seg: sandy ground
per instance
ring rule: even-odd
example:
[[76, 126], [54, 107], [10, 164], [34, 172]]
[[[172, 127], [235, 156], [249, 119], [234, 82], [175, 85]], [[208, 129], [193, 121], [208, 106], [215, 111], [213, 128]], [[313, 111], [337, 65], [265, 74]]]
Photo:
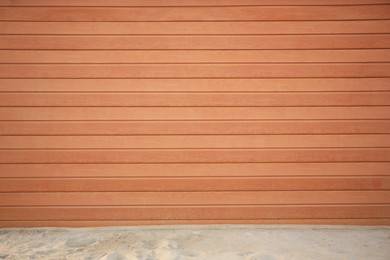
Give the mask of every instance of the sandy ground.
[[284, 259], [362, 259], [366, 260], [379, 259], [390, 259], [390, 227], [317, 226], [283, 226], [245, 225], [211, 225], [209, 226], [171, 226], [137, 227], [76, 228], [0, 229], [0, 259], [105, 259], [109, 260], [130, 259], [224, 259], [257, 259], [261, 260]]

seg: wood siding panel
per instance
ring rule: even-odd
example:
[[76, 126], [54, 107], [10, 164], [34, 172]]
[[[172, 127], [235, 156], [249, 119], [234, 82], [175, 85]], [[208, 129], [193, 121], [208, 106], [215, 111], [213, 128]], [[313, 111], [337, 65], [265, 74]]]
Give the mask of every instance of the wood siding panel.
[[378, 177], [308, 177], [304, 177], [244, 177], [192, 178], [112, 178], [26, 178], [22, 179], [18, 178], [12, 178], [0, 179], [0, 191], [3, 192], [107, 192], [126, 192], [130, 191], [141, 192], [152, 192], [156, 191], [175, 192], [186, 192], [191, 191], [195, 192], [210, 191], [290, 191], [302, 190], [311, 191], [344, 190], [390, 190], [390, 176]]
[[315, 1], [307, 0], [242, 0], [238, 1], [234, 0], [210, 0], [206, 1], [202, 0], [188, 0], [184, 1], [178, 0], [149, 0], [145, 2], [144, 0], [113, 0], [109, 1], [101, 0], [58, 0], [54, 1], [48, 0], [36, 0], [32, 1], [28, 0], [0, 0], [0, 6], [68, 6], [121, 6], [119, 7], [128, 6], [142, 6], [146, 7], [155, 6], [229, 6], [252, 5], [262, 5], [266, 6], [279, 5], [324, 5], [358, 5], [381, 4], [387, 4], [388, 0], [319, 0]]
[[167, 224], [206, 224], [217, 223], [390, 225], [390, 6], [388, 0], [209, 0], [149, 0], [55, 0], [0, 0], [0, 227], [136, 225]]
[[308, 106], [312, 107], [333, 106], [385, 106], [389, 104], [390, 96], [390, 92], [330, 92], [328, 93], [228, 93], [230, 94], [222, 93], [171, 93], [167, 94], [161, 93], [63, 93], [54, 94], [50, 93], [0, 93], [0, 106], [9, 107], [19, 106], [38, 107], [146, 107], [154, 107], [158, 106], [165, 107], [247, 107], [251, 106], [256, 107], [284, 106], [288, 107], [292, 106], [299, 107]]
[[178, 35], [140, 35], [107, 35], [73, 36], [63, 35], [59, 36], [53, 35], [41, 35], [37, 36], [21, 35], [4, 35], [0, 36], [0, 48], [11, 50], [25, 49], [32, 50], [255, 50], [289, 50], [293, 49], [306, 50], [339, 49], [367, 49], [390, 48], [390, 34], [364, 34], [360, 35], [356, 34], [334, 35], [205, 35]]
[[390, 21], [386, 20], [358, 20], [356, 21], [272, 21], [268, 22], [264, 21], [234, 22], [152, 22], [52, 22], [48, 23], [42, 22], [0, 22], [0, 33], [7, 34], [25, 34], [60, 35], [64, 34], [77, 35], [133, 34], [142, 35], [154, 34], [159, 35], [182, 34], [186, 35], [191, 34], [198, 34], [219, 35], [223, 34], [232, 35], [252, 34], [256, 35], [261, 34], [346, 34], [373, 33], [389, 33]]
[[303, 224], [322, 225], [326, 224], [331, 225], [365, 225], [363, 226], [374, 225], [381, 226], [390, 224], [389, 218], [353, 218], [355, 219], [347, 218], [304, 218], [286, 219], [276, 218], [274, 219], [232, 219], [226, 220], [222, 219], [214, 220], [210, 219], [206, 220], [177, 220], [179, 219], [171, 220], [105, 220], [101, 221], [93, 220], [86, 221], [78, 220], [69, 220], [65, 221], [63, 220], [55, 221], [51, 220], [37, 221], [22, 220], [18, 221], [6, 220], [0, 222], [0, 227], [41, 227], [45, 226], [60, 227], [85, 227], [116, 226], [165, 225], [191, 224], [195, 225], [198, 224], [202, 225], [207, 224], [266, 224]]
[[365, 20], [386, 19], [390, 19], [390, 6], [385, 4], [384, 5], [342, 6], [235, 6], [207, 7], [176, 7], [152, 8], [132, 7], [112, 8], [86, 7], [82, 8], [76, 7], [41, 7], [37, 8], [19, 7], [0, 7], [0, 15], [3, 21], [280, 21], [335, 20]]
[[55, 120], [276, 120], [326, 120], [335, 119], [339, 120], [352, 119], [390, 119], [390, 106], [377, 106], [371, 107], [366, 106], [354, 107], [0, 107], [0, 121], [17, 120], [46, 120], [50, 121]]
[[29, 164], [0, 164], [0, 173], [3, 178], [63, 178], [104, 177], [108, 178], [125, 177], [227, 177], [238, 177], [291, 176], [366, 176], [390, 176], [390, 162], [347, 162], [305, 163], [273, 163], [269, 162], [263, 163], [225, 163], [168, 164], [170, 163], [158, 164], [106, 164], [102, 163], [98, 164], [41, 164], [37, 163]]
[[376, 203], [380, 204], [387, 203], [390, 195], [390, 191], [289, 191], [223, 191], [219, 192], [103, 192], [58, 192], [52, 193], [48, 192], [20, 193], [4, 193], [0, 194], [0, 206], [80, 206], [84, 205], [97, 206], [149, 205], [227, 205], [231, 204], [254, 205], [252, 204], [263, 205], [306, 204], [353, 204]]
[[309, 134], [386, 134], [390, 133], [390, 120], [293, 120], [274, 120], [246, 121], [242, 120], [238, 121], [161, 121], [40, 121], [36, 122], [32, 121], [0, 121], [0, 135], [11, 136], [19, 136], [32, 135], [38, 136], [73, 135], [80, 135], [84, 136], [91, 135], [109, 136], [118, 135], [224, 135], [246, 135], [275, 134], [279, 135], [286, 134], [304, 134], [309, 138]]
[[227, 78], [231, 77], [236, 78], [306, 78], [328, 77], [332, 78], [386, 77], [390, 77], [390, 63], [352, 63], [349, 64], [265, 64], [189, 64], [176, 64], [162, 65], [158, 64], [116, 65], [107, 65], [105, 64], [93, 65], [22, 65], [4, 64], [0, 65], [0, 78]]
[[[311, 62], [315, 63], [334, 62], [390, 62], [390, 50], [380, 49], [368, 49], [364, 50], [263, 50], [227, 50], [223, 51], [217, 50], [191, 50], [191, 61], [194, 63], [234, 63], [284, 63]], [[64, 51], [30, 50], [10, 50], [0, 51], [1, 58], [0, 63], [34, 63], [38, 64], [45, 63], [70, 63], [68, 64], [98, 63], [184, 63], [188, 62], [189, 51], [178, 50], [168, 51], [118, 51], [114, 50], [108, 51], [98, 51], [94, 50], [80, 51], [76, 51], [68, 50]]]
[[314, 92], [339, 91], [390, 91], [390, 78], [287, 78], [275, 78], [269, 79], [265, 78], [245, 79], [229, 78], [229, 80], [212, 78], [204, 79], [145, 79], [43, 79], [0, 79], [0, 92], [91, 92], [95, 91], [102, 92], [187, 92], [284, 92], [288, 91], [295, 92], [306, 92], [310, 91]]
[[390, 206], [383, 204], [378, 205], [328, 205], [324, 206], [310, 205], [303, 205], [297, 206], [291, 205], [279, 206], [281, 205], [271, 206], [190, 206], [136, 206], [84, 207], [0, 207], [0, 220], [63, 220], [64, 218], [74, 220], [164, 220], [165, 218], [186, 220], [231, 219], [273, 219], [282, 218], [286, 219], [293, 218], [352, 218], [390, 218]]
[[140, 149], [144, 148], [155, 149], [178, 149], [183, 148], [187, 149], [214, 148], [293, 148], [299, 147], [316, 148], [320, 147], [327, 148], [333, 147], [338, 148], [356, 147], [360, 148], [367, 147], [390, 147], [390, 134], [376, 135], [365, 134], [363, 135], [222, 135], [173, 135], [169, 136], [161, 135], [107, 136], [0, 136], [0, 149], [70, 149], [74, 148], [89, 149], [124, 149], [133, 148]]
[[98, 149], [94, 150], [86, 149], [27, 149], [23, 150], [5, 149], [0, 150], [0, 163], [216, 163], [231, 162], [240, 163], [244, 162], [248, 163], [261, 162], [365, 162], [384, 162], [390, 160], [390, 148], [347, 148], [333, 149], [329, 148], [293, 149], [271, 148], [273, 149], [164, 149]]

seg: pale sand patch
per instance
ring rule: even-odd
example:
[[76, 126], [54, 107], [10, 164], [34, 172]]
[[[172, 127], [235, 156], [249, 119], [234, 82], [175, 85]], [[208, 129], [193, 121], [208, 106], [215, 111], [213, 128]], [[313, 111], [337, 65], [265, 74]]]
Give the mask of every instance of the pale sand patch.
[[117, 227], [93, 228], [38, 228], [28, 229], [24, 228], [14, 229], [6, 228], [0, 229], [0, 259], [91, 259], [113, 260], [132, 259], [149, 260], [156, 259], [160, 260], [183, 259], [233, 259], [256, 260], [293, 259], [351, 259], [355, 260], [390, 259], [390, 227], [327, 226], [259, 225], [204, 225], [192, 226]]

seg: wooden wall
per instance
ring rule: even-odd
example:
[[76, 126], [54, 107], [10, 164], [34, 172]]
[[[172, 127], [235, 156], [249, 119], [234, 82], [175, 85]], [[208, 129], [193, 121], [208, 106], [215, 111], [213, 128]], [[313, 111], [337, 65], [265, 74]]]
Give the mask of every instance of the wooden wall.
[[202, 223], [269, 223], [390, 225], [390, 0], [38, 0], [0, 0], [0, 226], [81, 226]]

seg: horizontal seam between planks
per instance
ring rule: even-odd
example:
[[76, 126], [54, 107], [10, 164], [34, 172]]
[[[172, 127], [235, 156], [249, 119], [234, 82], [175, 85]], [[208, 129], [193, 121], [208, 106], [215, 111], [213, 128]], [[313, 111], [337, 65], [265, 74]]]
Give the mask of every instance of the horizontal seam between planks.
[[157, 105], [145, 106], [140, 105], [134, 106], [130, 105], [116, 106], [107, 106], [101, 105], [97, 106], [89, 105], [81, 106], [77, 105], [57, 106], [36, 106], [32, 105], [26, 106], [21, 105], [11, 106], [0, 106], [2, 108], [26, 108], [24, 107], [33, 108], [82, 108], [89, 107], [94, 108], [98, 107], [105, 108], [189, 108], [193, 107], [198, 108], [289, 108], [312, 107], [325, 107], [327, 108], [332, 107], [339, 108], [350, 107], [354, 108], [359, 107], [359, 108], [372, 107], [376, 107], [383, 108], [390, 107], [390, 101], [388, 105], [330, 105], [295, 105], [297, 106], [290, 105], [286, 106], [274, 105], [268, 105], [258, 106], [254, 105], [234, 106], [225, 105], [225, 106], [221, 105], [211, 106], [207, 105], [189, 106], [167, 106], [161, 105], [155, 106]]
[[[111, 206], [109, 205], [101, 207], [99, 206], [92, 206], [91, 204], [90, 208], [164, 208], [168, 207], [169, 208], [181, 208], [185, 206], [186, 205], [174, 205], [170, 206], [166, 205], [146, 206], [147, 205], [127, 206]], [[192, 208], [204, 208], [202, 207], [211, 208], [215, 207], [222, 208], [234, 208], [239, 207], [246, 208], [250, 208], [257, 205], [245, 205], [240, 204], [236, 205], [193, 205]], [[290, 207], [290, 205], [267, 205], [266, 207], [278, 208], [279, 207]], [[390, 206], [390, 203], [381, 203], [378, 205], [369, 205], [363, 204], [361, 205], [368, 206]], [[316, 207], [318, 206], [316, 204], [312, 204], [308, 205], [297, 205], [293, 207], [299, 207], [304, 208], [307, 206], [311, 206]], [[325, 206], [335, 207], [340, 207], [344, 205], [339, 205], [329, 204]], [[40, 207], [45, 208], [45, 206], [30, 206], [30, 208], [38, 208]], [[3, 207], [12, 208], [18, 208], [18, 206], [5, 206]], [[58, 206], [54, 207], [51, 207], [57, 209], [64, 208], [64, 206]], [[70, 206], [72, 207], [77, 208], [81, 208], [84, 206]], [[325, 205], [323, 205], [317, 207], [319, 207], [319, 208], [324, 206]], [[353, 205], [354, 208], [357, 205]]]
[[[284, 180], [291, 179], [359, 179], [385, 179], [390, 178], [390, 175], [290, 175], [263, 175], [261, 176], [183, 176], [180, 177], [176, 176], [148, 176], [144, 177], [140, 176], [130, 177], [106, 177], [102, 176], [98, 177], [1, 177], [0, 179], [4, 181], [25, 181], [32, 180], [53, 181], [64, 180], [64, 179], [76, 181], [82, 180], [87, 181], [96, 181], [119, 180], [127, 179], [127, 180], [131, 181], [135, 179], [144, 181], [167, 180], [178, 180], [182, 181], [195, 179], [200, 180], [206, 180], [213, 179], [218, 180], [222, 179], [237, 180], [247, 180], [276, 179]], [[90, 190], [85, 191], [81, 190], [75, 190], [53, 191], [44, 189], [40, 191], [1, 191], [0, 193], [17, 193], [40, 192], [116, 192], [193, 192], [244, 192], [247, 190], [228, 189], [216, 190], [210, 189], [181, 190], [172, 189], [166, 190], [161, 190], [157, 188], [156, 190], [136, 190], [132, 189], [128, 190], [112, 191], [108, 190], [98, 191], [100, 190]], [[350, 189], [330, 188], [325, 190], [319, 189], [305, 189], [302, 191], [350, 191]], [[249, 191], [256, 191], [260, 192], [267, 191], [300, 191], [300, 189], [269, 190], [265, 189], [255, 189]], [[390, 189], [381, 188], [366, 189], [362, 188], [358, 190], [375, 191], [390, 191]]]
[[[238, 106], [209, 106], [205, 105], [207, 106], [174, 106], [172, 107], [187, 108], [195, 107], [208, 108], [240, 108], [256, 108], [260, 107], [265, 108], [263, 107], [280, 108], [299, 108], [300, 106], [295, 106], [291, 105], [287, 106]], [[358, 108], [372, 107], [372, 106], [381, 108], [385, 108], [390, 107], [390, 105], [348, 105], [348, 107], [354, 107], [352, 108], [360, 107]], [[149, 108], [147, 107], [154, 108], [170, 108], [166, 106], [108, 106], [108, 108], [113, 107], [123, 107], [130, 108], [134, 107]], [[47, 106], [1, 106], [4, 108], [11, 107], [11, 108], [20, 107], [22, 108], [25, 107], [44, 108], [49, 107]], [[76, 108], [83, 107], [81, 108], [90, 107], [98, 107], [107, 108], [107, 106], [80, 106], [74, 105], [76, 106], [70, 106], [72, 108]], [[344, 105], [334, 105], [332, 107], [338, 108], [343, 108], [346, 106]], [[327, 106], [301, 106], [303, 107], [329, 107]], [[49, 106], [50, 107], [61, 107], [69, 108], [69, 106]]]
[[327, 6], [332, 7], [355, 6], [366, 6], [389, 5], [389, 3], [384, 1], [385, 2], [371, 3], [357, 3], [329, 4], [316, 4], [312, 5], [308, 4], [250, 4], [234, 4], [200, 5], [152, 5], [154, 6], [146, 5], [148, 6], [142, 5], [38, 5], [22, 5], [18, 4], [14, 5], [12, 4], [4, 5], [0, 5], [0, 8], [23, 8], [27, 7], [32, 8], [100, 8], [104, 9], [109, 8], [167, 8], [220, 8], [229, 7], [227, 8], [236, 7], [287, 7], [285, 6], [292, 7], [303, 7], [318, 7]]
[[89, 79], [109, 79], [113, 80], [120, 79], [362, 79], [366, 78], [369, 79], [374, 78], [378, 78], [385, 79], [390, 78], [390, 76], [382, 76], [378, 77], [378, 76], [369, 77], [367, 76], [363, 77], [359, 77], [353, 76], [355, 77], [141, 77], [143, 78], [135, 77], [116, 77], [112, 78], [108, 77], [80, 77], [66, 78], [62, 77], [50, 78], [36, 78], [22, 77], [24, 78], [18, 77], [0, 77], [0, 81], [2, 79], [13, 79], [11, 80], [18, 79], [22, 80], [31, 79], [36, 79], [34, 80], [43, 79], [49, 80], [68, 79], [68, 80], [75, 79], [80, 79], [84, 80]]
[[221, 148], [215, 147], [208, 147], [194, 148], [190, 147], [182, 148], [157, 148], [159, 147], [145, 148], [140, 147], [132, 148], [134, 147], [128, 148], [98, 148], [100, 147], [92, 148], [82, 148], [78, 147], [70, 148], [0, 148], [0, 151], [9, 150], [15, 151], [32, 150], [39, 150], [46, 151], [44, 150], [63, 151], [61, 150], [67, 151], [72, 150], [83, 151], [112, 151], [135, 150], [170, 150], [168, 151], [175, 150], [219, 150], [217, 151], [226, 150], [286, 150], [297, 150], [295, 149], [304, 150], [310, 150], [314, 149], [323, 150], [331, 150], [348, 149], [352, 150], [359, 149], [386, 149], [390, 147], [386, 146], [358, 146], [354, 147], [346, 146], [339, 147], [325, 146], [317, 147], [295, 146], [289, 147], [225, 147]]
[[313, 175], [298, 175], [268, 175], [254, 176], [242, 175], [228, 176], [230, 175], [222, 176], [169, 176], [118, 176], [120, 177], [112, 176], [103, 177], [101, 176], [97, 177], [93, 176], [73, 177], [11, 177], [2, 177], [2, 179], [21, 179], [19, 178], [28, 179], [32, 178], [35, 179], [46, 179], [44, 180], [53, 179], [76, 179], [74, 180], [83, 179], [93, 179], [97, 180], [108, 179], [115, 179], [119, 178], [124, 179], [171, 179], [186, 179], [190, 178], [203, 179], [224, 179], [222, 178], [231, 179], [268, 179], [270, 178], [275, 179], [298, 178], [302, 179], [323, 178], [329, 179], [350, 178], [385, 178], [390, 177], [390, 173], [389, 175], [339, 175], [331, 176], [333, 175], [323, 175], [319, 174]]
[[332, 203], [327, 202], [323, 203], [322, 202], [316, 203], [298, 203], [262, 203], [258, 204], [248, 203], [241, 203], [239, 204], [235, 203], [231, 204], [227, 203], [226, 204], [216, 203], [205, 204], [197, 203], [189, 203], [185, 204], [183, 203], [161, 204], [136, 204], [132, 203], [128, 204], [122, 203], [124, 204], [93, 204], [57, 205], [53, 204], [49, 205], [45, 204], [27, 205], [12, 204], [6, 205], [0, 205], [0, 208], [11, 208], [9, 207], [18, 208], [57, 208], [59, 207], [64, 208], [83, 207], [87, 208], [100, 207], [112, 206], [113, 207], [135, 207], [139, 206], [146, 207], [174, 207], [178, 206], [195, 207], [210, 206], [215, 207], [254, 206], [254, 207], [259, 206], [292, 206], [290, 207], [299, 206], [312, 206], [316, 205], [320, 206], [339, 206], [343, 205], [346, 206], [350, 205], [357, 206], [379, 206], [390, 205], [390, 203], [362, 203], [356, 202], [344, 203], [340, 203], [336, 202]]
[[138, 33], [134, 34], [126, 33], [117, 33], [113, 34], [107, 33], [54, 33], [1, 33], [0, 29], [0, 36], [53, 36], [83, 36], [87, 37], [90, 36], [94, 37], [99, 36], [139, 36], [137, 37], [144, 36], [294, 36], [303, 35], [307, 36], [314, 35], [312, 36], [321, 35], [325, 35], [329, 36], [336, 35], [340, 36], [341, 35], [385, 35], [389, 34], [388, 30], [383, 30], [386, 32], [359, 32], [321, 33], [314, 33], [310, 32], [306, 33], [302, 29], [303, 33], [255, 33], [251, 34], [247, 33], [222, 33], [224, 34], [218, 33], [158, 33], [160, 34], [152, 33], [146, 33], [142, 34]]
[[[304, 219], [311, 220], [347, 220], [352, 219], [350, 218], [276, 218], [278, 219], [272, 218], [261, 218], [253, 219], [255, 218], [241, 219], [178, 219], [173, 219], [132, 219], [119, 219], [115, 220], [111, 219], [99, 220], [94, 219], [90, 220], [77, 219], [49, 220], [0, 220], [0, 224], [2, 222], [41, 222], [45, 221], [50, 222], [103, 222], [126, 221], [130, 221], [134, 222], [139, 221], [147, 222], [168, 221], [172, 222], [184, 220], [195, 221], [216, 221], [214, 220], [221, 221], [239, 221], [246, 220], [250, 221], [263, 220], [279, 221], [288, 220], [300, 220]], [[374, 218], [353, 218], [353, 220], [390, 220], [390, 217], [376, 217]], [[218, 228], [212, 228], [208, 227], [207, 230], [218, 230]], [[153, 228], [152, 230], [167, 230], [165, 229]], [[281, 229], [286, 227], [278, 228], [273, 227], [273, 229]], [[3, 231], [7, 229], [7, 227], [2, 227]], [[251, 227], [252, 229], [257, 227]], [[184, 228], [179, 228], [182, 230]], [[11, 228], [13, 227], [8, 227]], [[231, 228], [233, 227], [228, 227]]]
[[[236, 194], [249, 193], [260, 193], [258, 194], [267, 193], [289, 193], [287, 192], [296, 193], [307, 194], [316, 191], [320, 193], [348, 193], [346, 194], [353, 193], [355, 194], [361, 191], [368, 193], [372, 193], [369, 195], [378, 194], [386, 194], [390, 192], [390, 190], [346, 190], [340, 189], [338, 190], [293, 190], [283, 191], [275, 190], [269, 191], [265, 190], [253, 191], [238, 190], [226, 191], [222, 190], [214, 191], [198, 191], [194, 192], [185, 190], [185, 191], [129, 191], [101, 191], [89, 192], [91, 193], [98, 194], [96, 193], [102, 194], [113, 193], [117, 195], [116, 193], [122, 193], [126, 195], [130, 195], [131, 194], [136, 193], [140, 195], [152, 193], [158, 193], [156, 194], [165, 193], [178, 193], [182, 194], [199, 193], [228, 193], [232, 194], [238, 193]], [[49, 193], [55, 195], [77, 195], [80, 193], [84, 195], [84, 192], [80, 191], [45, 191], [41, 192], [33, 192], [36, 193], [41, 193], [47, 195]], [[27, 191], [20, 192], [11, 192], [16, 194], [11, 195], [27, 195], [31, 193]], [[359, 177], [358, 175], [354, 177]], [[10, 193], [9, 191], [5, 193]]]
[[[209, 134], [0, 134], [0, 136], [5, 137], [43, 137], [47, 136], [53, 137], [51, 136], [62, 137], [83, 137], [87, 136], [98, 137], [103, 137], [116, 136], [120, 137], [133, 136], [153, 136], [157, 137], [166, 136], [221, 136], [251, 136], [256, 135], [260, 136], [262, 135], [287, 136], [291, 135], [292, 136], [298, 135], [311, 136], [315, 135], [316, 136], [320, 136], [349, 135], [347, 136], [356, 135], [379, 135], [377, 136], [385, 135], [389, 135], [390, 129], [389, 128], [389, 132], [379, 133], [372, 132], [362, 133], [357, 132], [351, 133], [339, 132], [341, 133], [315, 133], [317, 132], [309, 133], [301, 133], [303, 134], [297, 133], [291, 133], [267, 134], [256, 134], [251, 133], [247, 134], [234, 134], [236, 133], [228, 134], [221, 133]], [[244, 148], [247, 149], [249, 148]]]
[[[286, 190], [282, 189], [266, 190], [253, 190], [249, 189], [241, 190], [211, 190], [213, 189], [205, 190], [190, 190], [186, 189], [186, 192], [197, 193], [209, 193], [213, 192], [214, 193], [219, 192], [223, 193], [224, 192], [256, 192], [318, 192], [359, 192], [389, 192], [390, 189], [379, 189], [375, 188], [369, 189], [358, 189], [354, 188], [348, 189], [335, 189], [329, 188], [331, 189], [322, 189], [318, 190], [302, 189], [296, 190], [290, 189]], [[121, 193], [127, 191], [110, 191], [112, 190], [104, 191], [98, 191], [94, 190], [84, 191], [70, 191], [62, 190], [55, 193], [84, 193], [82, 194], [91, 193]], [[53, 191], [31, 191], [27, 192], [24, 190], [20, 192], [16, 191], [5, 192], [5, 191], [0, 192], [0, 194], [13, 195], [23, 193], [27, 194], [44, 193], [44, 194], [49, 193], [53, 193]], [[139, 193], [178, 193], [183, 192], [180, 190], [155, 190], [151, 191], [133, 191]]]
[[307, 121], [314, 121], [318, 122], [331, 121], [354, 121], [352, 120], [361, 121], [379, 121], [381, 120], [386, 121], [390, 120], [390, 119], [377, 118], [371, 119], [370, 118], [366, 119], [349, 119], [347, 118], [343, 119], [339, 119], [334, 119], [205, 119], [196, 119], [192, 120], [184, 119], [164, 119], [166, 120], [158, 119], [147, 119], [143, 120], [137, 119], [131, 120], [127, 119], [109, 120], [105, 119], [99, 120], [94, 119], [92, 120], [76, 120], [72, 119], [66, 120], [39, 120], [41, 119], [33, 120], [0, 120], [0, 122], [22, 122], [20, 123], [29, 122], [244, 122], [242, 121], [249, 122], [270, 122], [287, 121], [291, 122], [298, 121], [306, 122]]
[[112, 65], [175, 65], [179, 65], [177, 64], [186, 65], [241, 65], [258, 65], [256, 64], [265, 65], [276, 65], [280, 64], [284, 65], [305, 64], [331, 64], [329, 65], [338, 64], [386, 64], [390, 63], [390, 58], [385, 61], [381, 60], [375, 61], [362, 61], [358, 60], [354, 61], [303, 61], [299, 62], [293, 61], [282, 61], [284, 62], [277, 61], [273, 61], [261, 62], [253, 61], [236, 62], [232, 61], [208, 62], [148, 62], [90, 62], [70, 62], [66, 61], [56, 62], [44, 62], [40, 61], [34, 62], [12, 62], [0, 61], [0, 65], [31, 65], [35, 66], [58, 65], [62, 66], [81, 65], [105, 65], [103, 66]]
[[[288, 136], [302, 135], [307, 136], [320, 136], [324, 135], [329, 136], [347, 136], [347, 137], [351, 136], [370, 135], [374, 136], [389, 135], [388, 133], [318, 133], [312, 132], [314, 133], [298, 134], [300, 133], [285, 134], [275, 133], [277, 134], [271, 133], [259, 134], [255, 133], [241, 134], [233, 134], [235, 133], [226, 134], [224, 135], [231, 136], [281, 136], [279, 135]], [[116, 136], [121, 137], [134, 136], [141, 137], [146, 136], [150, 137], [173, 136], [204, 136], [217, 137], [221, 135], [220, 133], [202, 134], [184, 134], [180, 133], [176, 134], [164, 134], [166, 133], [158, 134], [146, 134], [143, 133], [139, 134], [73, 134], [67, 135], [57, 134], [57, 136], [62, 137], [71, 136], [78, 137], [91, 136], [96, 137], [107, 136]], [[19, 134], [0, 134], [4, 137], [25, 136]], [[46, 136], [43, 134], [31, 134], [28, 136], [35, 137], [39, 137]]]
[[[77, 34], [72, 35], [64, 34], [30, 34], [32, 35], [26, 34], [0, 34], [0, 36], [7, 36], [12, 35], [16, 37], [14, 38], [19, 38], [27, 36], [36, 37], [47, 37], [47, 35], [53, 36], [53, 38], [68, 38], [74, 36], [74, 38], [86, 37], [90, 37], [90, 36], [94, 37], [101, 36], [102, 38], [107, 37], [112, 37], [112, 35], [116, 35], [115, 39], [116, 38], [123, 37], [146, 37], [144, 38], [155, 37], [156, 35], [160, 35], [163, 38], [170, 38], [179, 36], [188, 37], [192, 37], [199, 36], [212, 38], [221, 36], [222, 35], [224, 36], [238, 38], [243, 36], [242, 34], [184, 34], [130, 34], [126, 35], [120, 34], [101, 34], [91, 35], [87, 34], [83, 35]], [[296, 35], [301, 35], [299, 34], [244, 34], [244, 36], [251, 36], [255, 38], [264, 37], [264, 36], [268, 37], [272, 37]], [[315, 33], [313, 36], [323, 35], [332, 37], [333, 33], [323, 33], [319, 34]], [[374, 34], [375, 35], [389, 35], [389, 32], [381, 33], [382, 32], [374, 33], [368, 33], [370, 35]], [[361, 33], [357, 32], [355, 33], [347, 33], [347, 35], [354, 35], [358, 36], [361, 35], [365, 35], [366, 33]], [[344, 33], [339, 33], [342, 34]]]
[[107, 23], [111, 22], [116, 23], [120, 22], [145, 23], [155, 23], [188, 22], [197, 22], [201, 23], [206, 22], [210, 23], [227, 22], [328, 22], [359, 21], [386, 21], [390, 20], [389, 18], [373, 18], [371, 19], [329, 19], [317, 20], [313, 19], [301, 20], [133, 20], [109, 20], [105, 21], [83, 20], [53, 20], [49, 21], [41, 20], [33, 20], [35, 19], [27, 20], [20, 20], [12, 19], [6, 20], [0, 19], [0, 22], [27, 22], [25, 23], [31, 22], [35, 22], [33, 23], [40, 22], [44, 23], [57, 22], [55, 23], [62, 22], [74, 23], [77, 22], [86, 22], [103, 23]]
[[82, 52], [105, 51], [130, 51], [141, 52], [149, 51], [147, 52], [160, 51], [319, 51], [323, 50], [328, 51], [338, 51], [342, 50], [346, 51], [371, 50], [389, 50], [389, 48], [321, 48], [289, 49], [255, 49], [251, 48], [243, 49], [231, 49], [227, 48], [223, 49], [209, 49], [205, 48], [201, 49], [147, 49], [123, 49], [119, 48], [113, 49], [101, 49], [97, 48], [89, 49], [63, 49], [59, 48], [55, 49], [46, 49], [42, 48], [36, 49], [30, 49], [26, 48], [20, 49], [14, 49], [2, 48], [1, 51], [38, 51], [36, 52], [43, 51], [67, 51], [78, 52], [78, 51]]
[[[138, 23], [142, 22], [155, 23], [187, 23], [192, 21], [185, 21], [181, 20], [173, 21], [74, 21], [70, 20], [58, 21], [38, 21], [30, 20], [32, 21], [24, 20], [19, 21], [17, 20], [0, 20], [0, 22], [11, 23], [15, 22], [20, 23], [72, 23], [76, 22], [85, 23], [116, 23], [120, 22], [129, 23]], [[195, 22], [202, 23], [210, 23], [208, 22], [217, 23], [231, 22], [244, 23], [264, 23], [271, 22], [269, 23], [278, 22], [296, 22], [300, 23], [311, 22], [343, 22], [347, 20], [226, 20], [213, 20], [209, 21], [205, 20], [199, 20]], [[358, 22], [363, 21], [390, 21], [390, 18], [374, 18], [372, 19], [368, 19], [348, 20], [350, 21], [354, 21]], [[0, 8], [4, 8], [4, 6], [0, 6]]]
[[303, 90], [295, 91], [294, 90], [288, 91], [270, 91], [268, 90], [264, 91], [258, 90], [260, 91], [247, 90], [249, 91], [237, 91], [225, 90], [197, 91], [190, 90], [192, 91], [160, 91], [162, 90], [154, 91], [153, 90], [147, 91], [125, 91], [121, 90], [117, 91], [113, 90], [101, 91], [96, 91], [94, 90], [88, 91], [68, 90], [70, 91], [40, 90], [37, 91], [33, 90], [22, 90], [18, 91], [0, 90], [0, 94], [45, 94], [81, 94], [79, 93], [88, 94], [134, 94], [185, 94], [236, 94], [245, 94], [249, 93], [254, 94], [297, 94], [312, 93], [317, 94], [327, 93], [325, 94], [334, 93], [370, 93], [385, 93], [390, 92], [390, 84], [388, 89], [382, 90], [329, 90], [307, 91], [301, 91]]
[[135, 164], [133, 165], [140, 164], [206, 164], [204, 163], [211, 164], [229, 164], [233, 163], [240, 164], [257, 164], [261, 163], [265, 164], [278, 163], [299, 163], [303, 164], [312, 163], [389, 163], [390, 161], [363, 161], [365, 160], [354, 161], [352, 160], [348, 161], [342, 161], [271, 161], [273, 162], [267, 161], [262, 161], [250, 162], [246, 161], [230, 162], [223, 161], [213, 162], [196, 162], [192, 161], [182, 162], [136, 162], [132, 163], [126, 162], [20, 162], [14, 163], [10, 162], [0, 163], [0, 165], [7, 164], [32, 165], [38, 164], [43, 165], [41, 164], [54, 165], [58, 164], [67, 165], [65, 164], [72, 165], [94, 164], [98, 165], [103, 164], [107, 165], [110, 164], [112, 165], [117, 164]]

